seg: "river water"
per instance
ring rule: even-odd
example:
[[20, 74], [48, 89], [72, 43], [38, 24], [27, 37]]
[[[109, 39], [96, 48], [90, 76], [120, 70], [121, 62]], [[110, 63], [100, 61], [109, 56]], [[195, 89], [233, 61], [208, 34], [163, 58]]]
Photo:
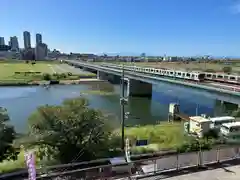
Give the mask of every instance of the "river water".
[[[27, 131], [27, 120], [33, 111], [39, 106], [48, 104], [53, 105], [60, 104], [65, 99], [79, 96], [81, 92], [87, 92], [88, 90], [105, 89], [108, 91], [113, 91], [113, 95], [102, 95], [84, 94], [89, 100], [91, 107], [100, 109], [113, 115], [120, 123], [120, 112], [119, 95], [120, 89], [119, 85], [110, 85], [106, 86], [99, 85], [58, 85], [50, 87], [48, 90], [40, 86], [28, 87], [0, 87], [0, 106], [7, 108], [12, 123], [15, 127], [16, 131], [22, 133]], [[149, 124], [155, 124], [161, 121], [167, 120], [169, 103], [179, 102], [181, 111], [189, 115], [202, 114], [207, 114], [213, 116], [222, 115], [237, 108], [237, 105], [229, 104], [223, 105], [218, 101], [207, 96], [200, 95], [192, 91], [187, 91], [183, 89], [174, 89], [169, 85], [153, 85], [153, 94], [152, 99], [144, 98], [129, 98], [129, 103], [126, 109], [130, 113], [129, 117], [126, 121], [126, 125], [129, 126]]]

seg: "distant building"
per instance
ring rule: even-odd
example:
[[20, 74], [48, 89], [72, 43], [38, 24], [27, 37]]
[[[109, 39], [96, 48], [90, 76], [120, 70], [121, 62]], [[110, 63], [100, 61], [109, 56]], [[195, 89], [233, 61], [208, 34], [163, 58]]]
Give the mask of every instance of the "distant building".
[[10, 50], [12, 48], [10, 46], [4, 45], [0, 45], [0, 51], [3, 52], [4, 51], [5, 52]]
[[0, 45], [5, 45], [4, 37], [0, 37]]
[[47, 57], [48, 49], [47, 45], [43, 43], [40, 43], [36, 45], [35, 52], [35, 60], [43, 60]]
[[12, 51], [16, 51], [19, 52], [19, 47], [18, 38], [15, 36], [11, 37], [10, 38], [10, 43], [11, 49]]
[[24, 42], [24, 48], [27, 49], [31, 48], [31, 37], [30, 32], [26, 31], [23, 32]]
[[35, 49], [33, 48], [29, 48], [27, 49], [23, 49], [21, 52], [21, 56], [22, 58], [20, 59], [27, 60], [35, 60], [35, 52], [34, 54]]
[[36, 45], [40, 44], [41, 42], [42, 44], [42, 35], [38, 33], [37, 35], [36, 33]]

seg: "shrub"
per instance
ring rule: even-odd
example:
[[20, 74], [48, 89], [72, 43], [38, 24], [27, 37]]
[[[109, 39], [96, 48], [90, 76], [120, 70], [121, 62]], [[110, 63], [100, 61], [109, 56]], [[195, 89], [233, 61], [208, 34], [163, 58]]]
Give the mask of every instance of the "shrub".
[[51, 80], [51, 75], [47, 73], [43, 74], [43, 80], [47, 80], [47, 81]]
[[217, 72], [215, 70], [211, 69], [206, 69], [205, 72]]
[[60, 78], [66, 78], [68, 76], [64, 73], [61, 73], [60, 76]]
[[181, 145], [182, 146], [177, 147], [177, 151], [180, 153], [189, 152], [193, 152], [201, 150], [199, 149], [204, 150], [210, 150], [212, 148], [213, 144], [213, 140], [209, 139], [205, 139], [206, 138], [202, 139], [193, 139], [189, 142], [186, 142]]
[[230, 73], [232, 70], [232, 68], [228, 66], [224, 67], [223, 66], [222, 71], [225, 73]]

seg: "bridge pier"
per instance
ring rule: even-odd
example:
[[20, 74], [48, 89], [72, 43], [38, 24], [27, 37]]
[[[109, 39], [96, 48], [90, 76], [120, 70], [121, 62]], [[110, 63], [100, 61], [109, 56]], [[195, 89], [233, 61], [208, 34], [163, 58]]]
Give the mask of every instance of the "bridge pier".
[[102, 80], [107, 80], [107, 74], [103, 72], [99, 71], [97, 71], [97, 79]]
[[151, 84], [144, 82], [132, 79], [129, 79], [128, 81], [127, 90], [128, 96], [143, 97], [151, 97], [152, 95], [152, 84]]
[[121, 78], [121, 77], [114, 75], [113, 75], [99, 71], [97, 71], [97, 77], [98, 79], [108, 81], [113, 84], [120, 84]]

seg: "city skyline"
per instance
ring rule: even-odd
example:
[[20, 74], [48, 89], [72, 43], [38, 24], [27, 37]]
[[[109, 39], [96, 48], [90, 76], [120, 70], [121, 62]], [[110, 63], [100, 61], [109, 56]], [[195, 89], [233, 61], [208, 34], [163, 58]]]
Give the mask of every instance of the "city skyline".
[[[240, 26], [239, 22], [240, 14], [240, 1], [236, 0], [204, 0], [196, 2], [191, 0], [170, 0], [166, 1], [152, 0], [147, 1], [141, 0], [118, 0], [114, 1], [108, 0], [96, 1], [90, 2], [86, 0], [79, 1], [72, 0], [71, 3], [61, 0], [48, 1], [44, 0], [34, 8], [35, 2], [28, 0], [24, 0], [20, 2], [4, 1], [2, 5], [4, 6], [3, 12], [5, 15], [1, 20], [1, 36], [8, 37], [12, 35], [20, 37], [20, 32], [27, 30], [34, 34], [41, 32], [44, 37], [44, 41], [48, 43], [50, 49], [56, 48], [63, 52], [102, 53], [125, 53], [140, 54], [143, 52], [150, 55], [161, 55], [165, 54], [181, 56], [191, 56], [208, 54], [215, 56], [240, 56], [239, 48], [240, 46]], [[31, 42], [36, 42], [35, 37], [31, 37]], [[22, 39], [19, 38], [20, 47], [22, 47]], [[28, 9], [28, 13], [25, 13], [24, 9]], [[35, 14], [31, 17], [29, 14]], [[41, 12], [44, 8], [44, 13]]]
[[[19, 37], [15, 35], [9, 36], [10, 37], [1, 36], [0, 34], [0, 45], [9, 45], [10, 47], [10, 43], [13, 38], [15, 42], [17, 39], [18, 48], [20, 48], [25, 49], [26, 47], [25, 43], [30, 43], [26, 46], [31, 48], [34, 47], [39, 43], [43, 43], [42, 38], [42, 34], [38, 32], [38, 33], [33, 34], [30, 32], [26, 30], [22, 32], [22, 36], [20, 37]], [[24, 34], [27, 33], [26, 36], [29, 36], [29, 41], [30, 42], [26, 42], [24, 41], [26, 37], [25, 38]], [[19, 41], [21, 41], [22, 42], [20, 46]], [[28, 41], [28, 39], [26, 39], [27, 41]]]

